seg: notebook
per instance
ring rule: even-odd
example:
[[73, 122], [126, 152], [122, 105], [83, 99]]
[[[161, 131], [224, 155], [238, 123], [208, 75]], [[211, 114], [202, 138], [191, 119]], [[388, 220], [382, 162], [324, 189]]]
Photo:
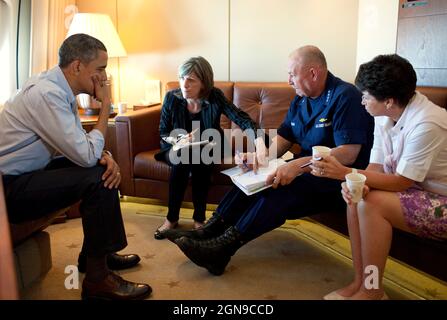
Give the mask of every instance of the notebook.
[[198, 145], [212, 144], [214, 147], [215, 143], [208, 140], [199, 141], [195, 142], [191, 142], [189, 138], [186, 138], [186, 134], [185, 137], [181, 137], [176, 139], [172, 137], [167, 137], [161, 138], [165, 141], [173, 145], [173, 151], [176, 151], [183, 148], [188, 147], [192, 147]]
[[242, 169], [237, 166], [220, 172], [224, 174], [231, 178], [233, 183], [241, 189], [246, 195], [251, 195], [271, 187], [271, 185], [266, 185], [266, 181], [268, 176], [276, 171], [278, 167], [286, 163], [282, 158], [270, 160], [268, 166], [259, 168], [256, 174], [253, 171], [243, 172]]

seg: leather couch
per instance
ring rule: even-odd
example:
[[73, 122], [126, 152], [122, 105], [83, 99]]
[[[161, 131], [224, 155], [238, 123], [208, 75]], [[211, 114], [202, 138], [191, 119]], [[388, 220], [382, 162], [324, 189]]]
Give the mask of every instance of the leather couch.
[[[170, 168], [165, 163], [155, 160], [154, 155], [159, 151], [159, 135], [158, 128], [160, 117], [161, 105], [116, 117], [117, 160], [121, 168], [122, 180], [120, 189], [122, 195], [168, 200], [168, 183]], [[258, 124], [263, 129], [276, 129], [283, 120], [294, 96], [295, 92], [287, 83], [235, 82], [216, 82], [216, 86], [222, 90], [227, 98], [233, 101], [235, 105], [248, 113]], [[397, 230], [394, 235], [390, 255], [430, 274], [447, 281], [447, 243], [427, 240], [419, 238], [411, 234]], [[212, 179], [212, 184], [209, 194], [208, 203], [217, 204], [232, 186], [231, 180], [220, 173], [222, 166], [216, 166]], [[323, 212], [311, 218], [337, 231], [347, 235], [346, 217], [345, 212]], [[447, 108], [447, 88], [427, 87], [419, 87], [418, 90], [438, 105]], [[235, 130], [236, 126], [223, 115], [220, 122], [223, 129], [231, 128]], [[178, 82], [169, 82], [166, 87], [166, 91], [179, 87]], [[185, 195], [185, 201], [191, 201], [191, 191], [189, 186]]]
[[[42, 231], [69, 208], [66, 208], [50, 213], [38, 219], [25, 221], [20, 223], [10, 223], [7, 214], [3, 191], [2, 179], [0, 173], [0, 212], [2, 228], [9, 229], [1, 232], [1, 243], [5, 246], [12, 246], [1, 250], [2, 260], [2, 266], [5, 261], [11, 261], [13, 265], [14, 271], [8, 270], [9, 277], [7, 281], [21, 290], [27, 287], [46, 273], [51, 269], [52, 265], [50, 238], [49, 233]], [[9, 293], [14, 293], [14, 287], [5, 288], [12, 291]], [[2, 277], [6, 268], [0, 268]], [[11, 274], [15, 275], [16, 279], [11, 279]]]
[[[155, 160], [154, 155], [159, 151], [160, 141], [158, 128], [160, 117], [161, 106], [136, 111], [128, 115], [120, 115], [115, 118], [117, 149], [117, 160], [121, 169], [122, 179], [120, 189], [122, 195], [153, 198], [167, 201], [168, 193], [168, 184], [170, 169], [166, 163]], [[286, 83], [231, 82], [215, 82], [216, 87], [220, 88], [228, 99], [233, 101], [235, 105], [242, 109], [250, 115], [263, 130], [276, 129], [283, 119], [295, 94], [294, 90]], [[216, 165], [212, 178], [212, 185], [209, 192], [208, 203], [218, 204], [223, 196], [232, 186], [231, 179], [219, 173], [229, 165]], [[221, 128], [226, 129], [232, 129], [232, 135], [240, 134], [241, 130], [224, 115], [221, 118]], [[166, 92], [178, 87], [178, 82], [169, 82], [166, 86]], [[191, 189], [189, 185], [185, 195], [185, 201], [192, 201]], [[234, 139], [227, 135], [226, 139]]]

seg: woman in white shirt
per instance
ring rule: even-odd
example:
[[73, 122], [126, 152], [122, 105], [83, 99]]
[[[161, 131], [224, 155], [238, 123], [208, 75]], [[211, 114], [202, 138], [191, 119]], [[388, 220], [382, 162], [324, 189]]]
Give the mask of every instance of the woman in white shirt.
[[[392, 231], [393, 227], [424, 237], [439, 240], [447, 240], [447, 111], [431, 102], [423, 95], [416, 91], [416, 73], [408, 61], [397, 55], [381, 55], [360, 66], [356, 79], [356, 85], [363, 93], [362, 103], [370, 114], [375, 117], [375, 131], [374, 142], [369, 165], [366, 170], [357, 170], [367, 177], [363, 198], [358, 204], [352, 203], [349, 191], [343, 186], [343, 196], [348, 205], [347, 216], [355, 274], [354, 282], [325, 296], [324, 299], [387, 299], [382, 283], [383, 274], [392, 239]], [[321, 161], [314, 161], [312, 167], [314, 175], [343, 180], [352, 169], [341, 165], [334, 157], [330, 156]], [[371, 270], [378, 270], [378, 287], [371, 281]]]

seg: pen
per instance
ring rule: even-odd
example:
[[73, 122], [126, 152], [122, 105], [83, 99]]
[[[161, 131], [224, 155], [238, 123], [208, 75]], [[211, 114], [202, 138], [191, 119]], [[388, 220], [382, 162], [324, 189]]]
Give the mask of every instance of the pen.
[[197, 128], [195, 129], [189, 133], [185, 134], [181, 134], [177, 135], [177, 142], [181, 140], [192, 136], [199, 128]]
[[[312, 161], [310, 161], [300, 166], [300, 168], [304, 168], [310, 166], [312, 163]], [[319, 157], [312, 159], [318, 161], [322, 159], [322, 157]]]
[[249, 168], [245, 160], [242, 159], [241, 154], [238, 149], [237, 151], [236, 149], [236, 153], [238, 157], [242, 160], [243, 167], [246, 169], [250, 169]]

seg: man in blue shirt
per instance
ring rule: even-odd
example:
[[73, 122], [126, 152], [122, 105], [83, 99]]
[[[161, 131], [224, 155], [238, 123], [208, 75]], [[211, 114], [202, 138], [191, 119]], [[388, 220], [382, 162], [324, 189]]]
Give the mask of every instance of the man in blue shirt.
[[[326, 60], [322, 52], [314, 46], [304, 46], [291, 53], [288, 67], [289, 83], [296, 91], [297, 95], [292, 102], [287, 115], [269, 149], [269, 159], [281, 156], [294, 144], [298, 144], [300, 152], [295, 159], [278, 168], [276, 172], [268, 178], [267, 183], [273, 187], [252, 196], [247, 196], [235, 186], [224, 198], [211, 218], [201, 229], [194, 231], [170, 231], [166, 236], [177, 244], [187, 257], [195, 263], [216, 275], [222, 274], [232, 255], [244, 244], [280, 226], [288, 219], [296, 219], [326, 210], [345, 207], [340, 191], [339, 181], [324, 177], [324, 170], [313, 176], [309, 167], [301, 167], [312, 159], [312, 146], [320, 145], [331, 148], [331, 155], [336, 157], [342, 164], [364, 169], [367, 165], [373, 140], [374, 120], [361, 105], [361, 93], [353, 86], [332, 75], [327, 69]], [[254, 170], [257, 166], [256, 156], [252, 154], [244, 154], [241, 160], [254, 159]]]
[[[33, 220], [82, 200], [80, 208], [84, 234], [84, 241], [79, 260], [79, 271], [86, 272], [82, 293], [82, 298], [125, 299], [141, 299], [152, 293], [148, 285], [129, 282], [109, 271], [109, 267], [113, 269], [121, 269], [135, 265], [141, 259], [136, 255], [128, 255], [122, 256], [115, 253], [125, 247], [127, 243], [121, 212], [117, 187], [121, 180], [119, 167], [108, 152], [103, 151], [110, 109], [110, 95], [105, 84], [106, 76], [105, 70], [108, 58], [106, 49], [103, 43], [93, 37], [83, 34], [76, 34], [66, 39], [59, 50], [59, 66], [28, 80], [20, 91], [11, 98], [0, 112], [0, 170], [3, 174], [6, 202], [9, 218], [12, 223], [18, 223], [29, 220]], [[102, 105], [97, 123], [89, 134], [83, 130], [78, 114], [75, 96], [81, 93], [86, 93], [100, 100]]]

